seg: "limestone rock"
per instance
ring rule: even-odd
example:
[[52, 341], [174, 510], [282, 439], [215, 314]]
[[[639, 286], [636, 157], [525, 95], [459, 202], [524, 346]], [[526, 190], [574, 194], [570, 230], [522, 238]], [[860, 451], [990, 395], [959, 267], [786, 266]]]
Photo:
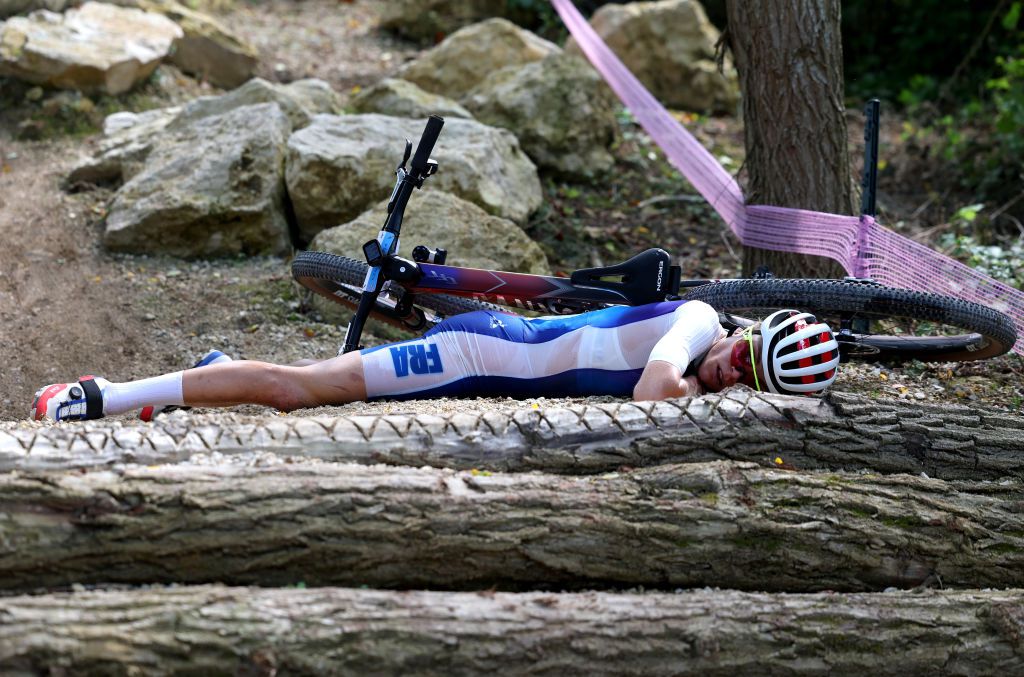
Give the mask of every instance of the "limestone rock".
[[269, 82], [260, 78], [253, 78], [239, 88], [222, 95], [201, 97], [188, 103], [174, 122], [175, 126], [189, 123], [204, 117], [221, 114], [242, 106], [272, 102], [277, 103], [290, 119], [293, 129], [299, 129], [309, 124], [313, 116], [320, 113], [334, 113], [338, 111], [338, 101], [336, 95], [326, 82], [314, 79], [297, 81], [286, 85]]
[[87, 154], [78, 161], [65, 180], [65, 185], [71, 187], [85, 187], [89, 185], [118, 184], [129, 179], [141, 169], [150, 151], [166, 128], [172, 131], [189, 126], [199, 119], [223, 114], [239, 107], [262, 103], [276, 102], [289, 118], [292, 130], [306, 126], [315, 114], [334, 112], [338, 109], [337, 96], [327, 83], [314, 79], [296, 81], [285, 85], [270, 83], [261, 79], [254, 79], [241, 87], [223, 95], [202, 97], [190, 102], [185, 106], [147, 111], [139, 114], [124, 111], [108, 116], [104, 123], [104, 135]]
[[[258, 64], [258, 53], [255, 47], [211, 16], [173, 0], [104, 0], [104, 4], [136, 9], [163, 15], [179, 25], [183, 34], [175, 40], [169, 61], [188, 73], [201, 77], [220, 87], [235, 88], [252, 77]], [[16, 14], [22, 14], [35, 9], [46, 9], [57, 13], [78, 3], [73, 0], [0, 0], [0, 18]]]
[[14, 17], [0, 25], [0, 75], [8, 75], [34, 83], [86, 92], [123, 93], [149, 76], [163, 58], [169, 54], [175, 41], [183, 37], [183, 30], [171, 20], [158, 14], [96, 2], [88, 2], [80, 8], [69, 10], [63, 15], [43, 10], [35, 11], [28, 17]]
[[399, 70], [397, 77], [413, 82], [423, 89], [458, 100], [501, 68], [538, 61], [551, 54], [561, 52], [558, 46], [516, 26], [508, 20], [497, 18], [468, 26], [454, 33], [438, 45]]
[[[697, 111], [735, 112], [739, 99], [738, 81], [730, 60], [726, 60], [725, 75], [719, 73], [714, 58], [719, 33], [709, 21], [701, 4], [695, 0], [659, 0], [652, 2], [635, 2], [623, 5], [613, 4], [605, 5], [594, 14], [590, 22], [594, 29], [653, 94], [667, 106]], [[570, 53], [581, 53], [573, 40], [566, 48]]]
[[[515, 223], [486, 213], [479, 207], [445, 191], [417, 191], [411, 199], [402, 228], [403, 255], [409, 256], [412, 248], [419, 244], [443, 247], [449, 251], [447, 264], [469, 267], [547, 275], [551, 272], [544, 253]], [[348, 223], [322, 231], [312, 242], [309, 248], [356, 258], [360, 256], [362, 244], [375, 237], [387, 218], [387, 199]]]
[[467, 25], [491, 17], [505, 17], [507, 13], [508, 0], [390, 0], [383, 4], [380, 26], [409, 38], [422, 41], [436, 41]]
[[503, 69], [476, 88], [463, 100], [479, 121], [514, 131], [525, 151], [538, 166], [568, 178], [593, 179], [613, 168], [614, 160], [608, 149], [615, 140], [617, 129], [615, 114], [616, 99], [595, 70], [580, 57], [562, 54], [552, 54], [541, 61]]
[[104, 244], [112, 250], [191, 257], [283, 253], [289, 249], [288, 228], [283, 205], [285, 198], [283, 175], [285, 142], [291, 126], [288, 119], [275, 102], [237, 108], [220, 115], [206, 117], [161, 138], [149, 154], [144, 167], [116, 193], [107, 218]]
[[411, 82], [395, 78], [386, 78], [361, 92], [349, 102], [350, 108], [359, 113], [378, 113], [397, 117], [420, 118], [425, 119], [433, 113], [446, 118], [473, 118], [472, 114], [458, 103], [443, 96], [427, 92]]
[[[189, 8], [195, 11], [208, 14], [219, 13], [230, 11], [236, 4], [236, 0], [185, 0], [184, 4]], [[97, 0], [125, 7], [130, 7], [141, 8], [141, 4], [148, 1], [157, 2], [172, 1], [170, 0]], [[82, 0], [71, 0], [69, 4], [74, 4]], [[57, 0], [44, 0], [53, 2]]]
[[[44, 9], [54, 12], [63, 12], [72, 7], [83, 4], [82, 0], [0, 0], [0, 19], [16, 15], [25, 15], [40, 9]], [[236, 5], [235, 0], [187, 0], [187, 5], [190, 9], [204, 13], [216, 13], [229, 11]], [[148, 0], [96, 0], [117, 6], [139, 8], [140, 4]]]
[[[326, 81], [314, 78], [310, 78], [293, 81], [281, 86], [284, 93], [302, 109], [314, 115], [322, 113], [335, 114], [341, 112], [341, 102], [339, 96]], [[297, 129], [309, 122], [307, 122], [296, 127]]]
[[179, 106], [136, 113], [125, 111], [108, 116], [104, 123], [104, 136], [96, 144], [95, 150], [78, 161], [65, 180], [65, 186], [72, 187], [86, 184], [97, 185], [114, 183], [119, 184], [129, 179], [141, 170], [156, 140], [167, 126], [173, 121], [180, 111]]
[[258, 64], [259, 54], [254, 46], [213, 17], [185, 6], [173, 0], [134, 0], [141, 9], [162, 14], [174, 21], [182, 28], [184, 35], [175, 42], [173, 54], [170, 60], [184, 72], [198, 76], [219, 87], [231, 89], [239, 86], [252, 78]]
[[[395, 168], [401, 158], [405, 138], [417, 143], [426, 121], [373, 114], [340, 116], [317, 115], [309, 126], [293, 134], [288, 141], [286, 180], [302, 237], [308, 240], [321, 230], [354, 218], [371, 205], [389, 196], [395, 180]], [[521, 223], [542, 203], [542, 192], [535, 166], [522, 150], [515, 136], [508, 131], [490, 127], [473, 120], [453, 119], [447, 121], [431, 156], [439, 162], [439, 173], [429, 179], [426, 190], [445, 190], [476, 204], [490, 213]]]

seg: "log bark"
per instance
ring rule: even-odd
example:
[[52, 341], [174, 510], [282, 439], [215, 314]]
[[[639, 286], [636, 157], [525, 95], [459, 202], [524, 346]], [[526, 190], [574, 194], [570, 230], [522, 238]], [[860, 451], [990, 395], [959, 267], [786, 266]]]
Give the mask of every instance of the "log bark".
[[125, 463], [158, 464], [214, 454], [273, 453], [331, 460], [506, 471], [538, 470], [571, 474], [608, 472], [619, 468], [728, 459], [774, 465], [780, 457], [787, 467], [816, 470], [868, 469], [889, 473], [922, 473], [945, 479], [983, 479], [1024, 478], [1024, 418], [996, 410], [945, 404], [920, 404], [835, 393], [824, 399], [770, 395], [737, 388], [719, 394], [655, 403], [618, 402], [510, 412], [468, 412], [444, 416], [421, 415], [244, 417], [227, 413], [164, 418], [156, 423], [98, 421], [45, 427], [30, 423], [10, 424], [0, 430], [0, 471], [87, 468]]
[[693, 675], [776, 674], [822, 675], [1019, 674], [1024, 670], [1021, 648], [1024, 590], [864, 594], [777, 595], [701, 590], [677, 594], [569, 593], [472, 593], [394, 592], [330, 588], [303, 590], [205, 586], [121, 591], [95, 591], [5, 598], [0, 614], [0, 672], [40, 674], [58, 669], [77, 674], [183, 674], [528, 674]]
[[208, 466], [186, 464], [66, 473], [12, 473], [0, 476], [0, 587], [8, 589], [100, 582], [220, 582], [268, 585], [296, 583], [466, 589], [492, 586], [513, 589], [549, 584], [577, 588], [604, 585], [713, 586], [774, 591], [869, 590], [924, 585], [983, 587], [1024, 586], [1024, 482], [951, 482], [908, 476], [800, 473], [732, 462], [674, 465], [584, 478], [542, 474], [498, 474], [281, 460], [269, 454], [252, 465], [236, 461]]

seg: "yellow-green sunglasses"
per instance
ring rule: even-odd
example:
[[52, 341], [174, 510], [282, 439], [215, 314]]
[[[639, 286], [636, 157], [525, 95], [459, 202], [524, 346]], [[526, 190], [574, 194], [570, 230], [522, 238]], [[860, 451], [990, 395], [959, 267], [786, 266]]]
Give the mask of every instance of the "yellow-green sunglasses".
[[740, 334], [741, 338], [745, 340], [750, 352], [742, 341], [737, 341], [733, 347], [730, 359], [731, 366], [743, 373], [740, 382], [758, 391], [761, 389], [756, 367], [757, 363], [753, 341], [753, 327], [748, 327]]

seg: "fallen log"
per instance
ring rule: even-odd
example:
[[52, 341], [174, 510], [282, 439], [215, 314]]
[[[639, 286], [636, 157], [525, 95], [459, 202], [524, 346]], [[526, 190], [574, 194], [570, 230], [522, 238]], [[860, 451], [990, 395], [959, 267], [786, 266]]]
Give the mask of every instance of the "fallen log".
[[816, 470], [869, 469], [889, 473], [922, 473], [945, 479], [981, 479], [1024, 478], [1024, 418], [995, 410], [944, 404], [924, 404], [837, 394], [824, 399], [770, 395], [737, 387], [723, 393], [656, 403], [617, 402], [512, 412], [472, 411], [450, 415], [276, 416], [255, 417], [223, 414], [165, 417], [153, 424], [99, 421], [51, 426], [28, 423], [0, 425], [0, 471], [83, 468], [125, 463], [155, 464], [186, 460], [194, 454], [269, 452], [339, 461], [510, 471], [534, 470], [578, 474], [661, 464], [729, 459], [771, 464], [780, 459], [791, 467]]
[[774, 591], [867, 590], [935, 584], [965, 587], [1024, 587], [1024, 517], [1021, 482], [948, 482], [911, 476], [799, 473], [734, 462], [659, 466], [630, 473], [577, 477], [542, 474], [496, 474], [303, 461], [285, 462], [269, 453], [252, 466], [237, 461], [206, 466], [185, 464], [100, 471], [0, 475], [0, 588], [14, 589], [96, 582], [218, 582], [271, 585], [295, 583], [450, 588], [619, 585], [724, 587]]
[[723, 675], [750, 674], [861, 675], [1022, 674], [1021, 636], [1024, 632], [1024, 591], [934, 591], [915, 593], [778, 595], [702, 589], [678, 594], [395, 592], [330, 588], [300, 590], [207, 586], [65, 593], [4, 598], [0, 614], [0, 672], [42, 674], [58, 669], [72, 673], [169, 675], [174, 674], [494, 674]]

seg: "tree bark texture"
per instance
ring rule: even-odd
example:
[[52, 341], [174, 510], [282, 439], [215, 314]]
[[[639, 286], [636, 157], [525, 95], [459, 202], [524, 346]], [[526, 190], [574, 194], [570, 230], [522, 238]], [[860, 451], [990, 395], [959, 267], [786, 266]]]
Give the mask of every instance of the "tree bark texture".
[[[848, 151], [845, 113], [839, 0], [727, 0], [728, 34], [740, 79], [744, 116], [748, 202], [842, 214], [856, 214]], [[768, 265], [778, 277], [842, 277], [846, 272], [831, 259], [744, 248], [744, 274], [751, 275], [758, 265]]]
[[825, 399], [758, 394], [741, 387], [717, 394], [655, 403], [619, 402], [533, 410], [470, 412], [441, 416], [421, 415], [249, 417], [227, 414], [163, 417], [156, 423], [98, 421], [45, 427], [31, 422], [0, 428], [0, 471], [104, 467], [125, 463], [160, 464], [215, 454], [273, 453], [331, 460], [506, 471], [538, 470], [578, 474], [670, 463], [735, 459], [802, 469], [833, 470], [867, 468], [881, 472], [923, 473], [945, 479], [983, 479], [1024, 478], [1024, 418], [1003, 412], [956, 405], [921, 404], [834, 393]]
[[202, 586], [52, 594], [4, 598], [0, 611], [0, 672], [39, 674], [63, 669], [74, 674], [220, 674], [253, 675], [292, 674], [525, 674], [684, 675], [788, 674], [809, 675], [1009, 675], [1023, 672], [1024, 590], [907, 593], [780, 595], [701, 590], [677, 594], [567, 593], [473, 593], [395, 592], [330, 588], [301, 590]]
[[498, 474], [302, 461], [287, 463], [269, 454], [254, 465], [237, 460], [208, 466], [188, 464], [63, 473], [11, 473], [0, 476], [0, 587], [8, 589], [100, 582], [218, 582], [271, 585], [296, 583], [440, 588], [626, 585], [688, 587], [705, 585], [775, 591], [867, 590], [935, 584], [975, 587], [1024, 586], [1024, 505], [1021, 482], [948, 482], [911, 476], [800, 473], [733, 462], [674, 465], [587, 477], [540, 474]]

